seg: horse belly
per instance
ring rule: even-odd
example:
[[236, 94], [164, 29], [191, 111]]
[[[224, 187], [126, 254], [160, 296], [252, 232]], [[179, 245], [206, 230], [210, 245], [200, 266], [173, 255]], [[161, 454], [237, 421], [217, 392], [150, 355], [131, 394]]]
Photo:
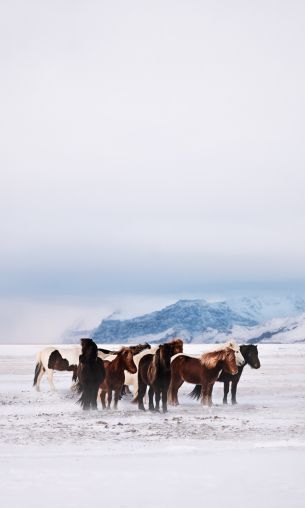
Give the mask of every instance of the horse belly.
[[193, 384], [201, 384], [202, 382], [202, 373], [203, 369], [201, 366], [185, 364], [182, 369], [182, 376], [185, 382], [187, 382]]

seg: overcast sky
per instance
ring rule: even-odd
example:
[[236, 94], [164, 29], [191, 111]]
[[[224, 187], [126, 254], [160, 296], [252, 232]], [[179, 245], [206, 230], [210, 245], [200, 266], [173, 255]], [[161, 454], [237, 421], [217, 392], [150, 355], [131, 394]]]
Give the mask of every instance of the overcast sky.
[[158, 300], [160, 304], [180, 296], [224, 294], [230, 291], [281, 291], [305, 293], [305, 93], [305, 5], [303, 1], [211, 1], [174, 0], [136, 1], [25, 1], [3, 0], [0, 4], [0, 146], [0, 228], [1, 240], [0, 293], [0, 340], [39, 339], [42, 333], [50, 341], [74, 323], [97, 324], [102, 316], [117, 308], [139, 312]]

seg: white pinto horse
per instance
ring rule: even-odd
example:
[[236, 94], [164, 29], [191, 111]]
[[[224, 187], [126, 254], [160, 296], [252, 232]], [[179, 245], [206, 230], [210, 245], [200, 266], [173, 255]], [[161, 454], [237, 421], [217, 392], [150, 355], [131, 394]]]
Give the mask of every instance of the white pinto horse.
[[[72, 381], [76, 383], [77, 377], [77, 370], [79, 363], [79, 357], [82, 350], [80, 345], [74, 345], [69, 347], [59, 347], [49, 346], [40, 351], [36, 356], [36, 363], [33, 386], [35, 386], [37, 391], [40, 391], [40, 387], [41, 379], [45, 373], [47, 376], [48, 382], [51, 390], [55, 392], [55, 386], [53, 380], [54, 370], [63, 371], [72, 371], [73, 373]], [[98, 356], [103, 360], [108, 354], [98, 351]]]
[[73, 346], [67, 347], [55, 347], [53, 346], [47, 347], [36, 354], [36, 363], [33, 386], [35, 386], [37, 391], [40, 391], [40, 385], [43, 375], [46, 374], [51, 391], [55, 391], [55, 386], [53, 382], [53, 378], [54, 370], [67, 371], [73, 371], [73, 381], [77, 380], [75, 375], [79, 362], [79, 357], [81, 353], [81, 347], [77, 345]]

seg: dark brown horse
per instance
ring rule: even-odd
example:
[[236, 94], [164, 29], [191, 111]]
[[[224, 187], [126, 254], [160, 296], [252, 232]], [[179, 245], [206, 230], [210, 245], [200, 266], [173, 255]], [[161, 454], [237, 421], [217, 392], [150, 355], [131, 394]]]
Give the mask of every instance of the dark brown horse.
[[[167, 394], [171, 376], [170, 362], [173, 355], [183, 352], [183, 340], [177, 339], [172, 342], [160, 345], [155, 354], [148, 354], [141, 358], [138, 369], [138, 406], [140, 410], [145, 410], [143, 402], [147, 387], [149, 384], [149, 410], [153, 411], [154, 410], [159, 411], [160, 399], [162, 396], [162, 406], [163, 412], [167, 412]], [[156, 406], [154, 408], [154, 394]]]
[[201, 390], [202, 404], [212, 406], [212, 392], [214, 384], [223, 369], [234, 375], [238, 372], [234, 350], [229, 347], [225, 346], [223, 348], [203, 354], [200, 358], [191, 357], [183, 354], [176, 357], [171, 363], [171, 381], [168, 393], [170, 403], [174, 405], [178, 405], [178, 390], [185, 380], [189, 383], [201, 385]]
[[98, 390], [105, 377], [105, 371], [103, 361], [98, 356], [98, 349], [96, 344], [90, 339], [81, 339], [82, 354], [79, 356], [78, 375], [78, 391], [82, 394], [78, 402], [79, 402], [84, 410], [90, 409], [97, 409], [97, 400]]
[[116, 355], [112, 361], [104, 360], [104, 365], [106, 373], [105, 380], [100, 384], [101, 394], [101, 400], [103, 408], [106, 409], [106, 393], [108, 397], [108, 409], [110, 409], [112, 398], [112, 393], [114, 390], [114, 409], [117, 409], [118, 400], [119, 400], [124, 382], [125, 376], [124, 371], [126, 370], [132, 373], [136, 373], [137, 368], [133, 360], [133, 353], [131, 349], [127, 347], [123, 347]]
[[[231, 396], [232, 404], [237, 404], [236, 398], [237, 386], [243, 371], [244, 366], [248, 364], [251, 368], [258, 369], [260, 368], [260, 361], [258, 357], [258, 351], [256, 345], [241, 345], [240, 348], [241, 353], [243, 356], [245, 361], [244, 365], [238, 366], [238, 373], [234, 375], [224, 371], [223, 370], [217, 380], [224, 383], [224, 392], [223, 403], [227, 405], [227, 397], [229, 392], [230, 382], [231, 384]], [[191, 398], [199, 399], [201, 394], [201, 386], [197, 384], [190, 394]]]

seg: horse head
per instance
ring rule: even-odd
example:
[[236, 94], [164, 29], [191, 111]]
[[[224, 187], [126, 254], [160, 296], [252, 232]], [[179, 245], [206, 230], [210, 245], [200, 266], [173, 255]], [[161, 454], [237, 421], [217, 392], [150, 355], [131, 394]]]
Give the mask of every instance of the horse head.
[[224, 365], [223, 369], [230, 374], [233, 375], [237, 374], [238, 372], [236, 357], [236, 353], [235, 352], [232, 348], [228, 347], [224, 349], [224, 358], [223, 356]]
[[146, 342], [147, 343], [137, 345], [135, 346], [130, 346], [130, 350], [131, 350], [134, 356], [138, 354], [142, 351], [146, 349], [151, 349], [151, 345]]
[[133, 353], [131, 349], [127, 347], [123, 348], [122, 349], [119, 353], [120, 356], [124, 366], [124, 369], [133, 374], [137, 373], [137, 368], [134, 362], [133, 357]]
[[259, 369], [261, 365], [260, 362], [258, 355], [258, 350], [256, 345], [242, 345], [241, 347], [240, 345], [241, 352], [244, 357], [246, 362], [250, 365], [250, 367], [255, 369]]
[[93, 361], [97, 359], [98, 353], [98, 349], [96, 344], [92, 339], [88, 338], [83, 338], [80, 340], [82, 349], [82, 353], [80, 356], [80, 362]]
[[225, 344], [225, 346], [233, 350], [235, 354], [237, 367], [238, 366], [242, 366], [245, 365], [245, 360], [240, 350], [240, 348], [235, 341], [230, 341]]

